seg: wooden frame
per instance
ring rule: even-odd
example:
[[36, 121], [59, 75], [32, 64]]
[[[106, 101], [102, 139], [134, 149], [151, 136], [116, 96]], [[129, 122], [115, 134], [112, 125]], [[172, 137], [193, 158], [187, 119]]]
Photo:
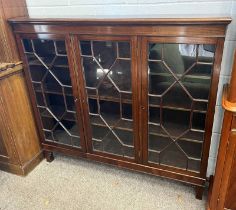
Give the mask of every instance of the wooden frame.
[[224, 87], [222, 102], [222, 105], [225, 110], [220, 143], [217, 160], [216, 170], [215, 175], [213, 180], [212, 178], [211, 186], [209, 192], [210, 195], [208, 200], [207, 207], [208, 210], [213, 210], [232, 209], [232, 210], [236, 208], [235, 196], [236, 190], [235, 192], [236, 181], [235, 183], [236, 159], [236, 97], [235, 93], [236, 77], [236, 52], [234, 58], [234, 64], [231, 77], [231, 81], [229, 85], [227, 83]]
[[[147, 19], [141, 20], [137, 19], [91, 20], [79, 20], [23, 19], [10, 20], [16, 36], [22, 59], [27, 64], [21, 43], [21, 38], [30, 37], [45, 39], [65, 39], [67, 44], [67, 49], [74, 96], [76, 100], [78, 117], [79, 121], [84, 125], [79, 127], [82, 135], [82, 150], [68, 146], [64, 146], [54, 143], [46, 142], [41, 132], [42, 143], [44, 150], [48, 152], [57, 151], [70, 155], [87, 158], [116, 165], [122, 167], [166, 177], [195, 185], [197, 190], [196, 198], [201, 198], [206, 179], [206, 173], [214, 111], [220, 68], [226, 25], [230, 22], [230, 18], [217, 18], [213, 19]], [[147, 135], [147, 128], [143, 130], [143, 125], [147, 120], [147, 102], [146, 97], [147, 89], [147, 75], [144, 70], [147, 68], [147, 41], [165, 42], [172, 43], [216, 44], [216, 48], [214, 68], [210, 93], [210, 98], [206, 124], [205, 140], [200, 173], [188, 171], [172, 167], [147, 164], [147, 142], [143, 142]], [[133, 107], [135, 142], [135, 157], [134, 161], [124, 158], [92, 151], [91, 142], [91, 129], [89, 123], [87, 97], [81, 66], [81, 62], [79, 50], [79, 40], [110, 40], [114, 41], [127, 40], [131, 41], [132, 61], [132, 85], [133, 97], [132, 101]], [[32, 99], [38, 125], [41, 123], [39, 117], [29, 76], [27, 65], [25, 65], [26, 72], [30, 94]]]
[[[94, 153], [99, 155], [103, 155], [102, 154], [101, 152], [96, 152], [92, 151], [92, 142], [91, 130], [91, 126], [87, 123], [89, 122], [88, 107], [88, 96], [86, 92], [85, 85], [84, 77], [82, 69], [81, 59], [80, 56], [79, 41], [89, 40], [98, 41], [129, 41], [131, 44], [131, 58], [132, 62], [131, 66], [132, 76], [131, 80], [132, 82], [132, 89], [133, 97], [132, 102], [133, 110], [134, 132], [134, 146], [136, 150], [135, 151], [135, 159], [133, 160], [129, 159], [132, 163], [132, 161], [136, 161], [140, 159], [140, 150], [138, 136], [138, 121], [136, 118], [138, 117], [137, 102], [138, 99], [137, 94], [137, 80], [136, 57], [137, 55], [135, 51], [137, 42], [136, 41], [136, 37], [122, 36], [106, 36], [84, 35], [75, 35], [71, 38], [74, 40], [73, 45], [76, 46], [75, 49], [75, 59], [77, 58], [78, 78], [80, 84], [81, 84], [80, 88], [82, 99], [82, 105], [84, 113], [84, 124], [86, 129], [87, 147], [87, 151], [90, 153]], [[106, 153], [105, 156], [111, 157], [115, 158], [115, 156]], [[123, 159], [126, 160], [126, 158]]]
[[[70, 37], [65, 35], [46, 34], [20, 34], [22, 35], [17, 35], [17, 42], [19, 47], [19, 51], [23, 61], [24, 65], [25, 74], [27, 82], [29, 92], [30, 96], [32, 99], [32, 103], [35, 114], [36, 122], [37, 120], [38, 130], [40, 135], [41, 141], [46, 143], [42, 130], [42, 123], [40, 119], [40, 115], [38, 110], [37, 107], [36, 98], [35, 94], [33, 90], [33, 86], [30, 77], [29, 68], [27, 60], [24, 54], [24, 50], [21, 41], [24, 38], [35, 39], [37, 38], [49, 40], [63, 40], [66, 42], [66, 46], [68, 54], [68, 58], [73, 57], [73, 51], [69, 50], [71, 43]], [[73, 61], [72, 59], [68, 59], [69, 64], [69, 68], [72, 82], [73, 90], [73, 95], [75, 99], [75, 101], [77, 116], [77, 118], [81, 123], [83, 119], [81, 118], [82, 112], [81, 105], [79, 102], [78, 98], [80, 97], [77, 80], [76, 78], [77, 74], [75, 70], [75, 66]], [[86, 147], [83, 128], [81, 124], [79, 124], [79, 127], [81, 135], [81, 150], [86, 153]], [[50, 144], [57, 145], [56, 143], [52, 142]]]
[[[202, 157], [200, 173], [190, 172], [182, 172], [188, 174], [193, 174], [193, 175], [202, 177], [202, 178], [206, 177], [207, 163], [209, 155], [209, 151], [211, 139], [211, 135], [213, 123], [214, 111], [214, 105], [216, 101], [217, 90], [217, 86], [219, 78], [219, 74], [221, 59], [223, 51], [223, 42], [225, 41], [220, 38], [216, 38], [184, 37], [144, 37], [142, 43], [142, 69], [147, 69], [148, 64], [147, 63], [147, 47], [149, 42], [162, 43], [175, 43], [182, 44], [180, 43], [193, 44], [215, 44], [217, 47], [215, 54], [215, 60], [214, 69], [212, 74], [212, 78], [210, 92], [209, 103], [206, 120], [206, 127], [204, 140]], [[146, 87], [142, 89], [142, 98], [141, 103], [142, 108], [141, 110], [145, 112], [141, 115], [143, 119], [141, 120], [143, 124], [147, 125], [147, 115], [148, 106], [147, 89], [148, 85], [147, 83], [148, 79], [147, 78], [148, 76], [146, 72], [142, 71], [142, 87]], [[148, 142], [144, 140], [142, 147], [144, 148], [143, 159], [145, 164], [148, 164]], [[142, 136], [143, 140], [148, 138], [147, 130], [148, 130], [147, 126], [146, 126], [142, 133], [143, 137]], [[198, 187], [197, 194], [202, 194], [202, 189]], [[150, 166], [155, 166], [155, 164], [149, 163]], [[168, 169], [168, 166], [162, 168]], [[160, 167], [162, 166], [157, 166]]]

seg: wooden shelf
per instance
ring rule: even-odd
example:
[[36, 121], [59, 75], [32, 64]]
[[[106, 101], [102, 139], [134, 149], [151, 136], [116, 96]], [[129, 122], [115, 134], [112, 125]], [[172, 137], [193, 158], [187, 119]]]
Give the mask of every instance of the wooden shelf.
[[[67, 112], [64, 117], [63, 117], [63, 115], [66, 111], [63, 107], [59, 106], [52, 106], [50, 107], [49, 107], [53, 114], [61, 121], [61, 120], [65, 120], [75, 122], [77, 121], [76, 116], [75, 116], [76, 112], [74, 111]], [[40, 114], [42, 117], [53, 118], [53, 116], [45, 109], [44, 111], [40, 112]], [[74, 115], [75, 117], [72, 117], [68, 115]], [[62, 119], [61, 119], [62, 117], [64, 118]], [[38, 107], [41, 108], [43, 107]]]
[[[45, 92], [43, 93], [52, 94], [59, 95], [63, 95], [63, 92], [54, 91], [50, 90], [46, 90], [42, 92], [40, 89], [36, 89], [35, 87], [35, 92], [41, 93]], [[68, 96], [72, 96], [74, 95], [70, 93], [66, 93], [65, 91], [65, 95]]]
[[[207, 74], [189, 74], [185, 75], [182, 79], [195, 79], [200, 80], [198, 79], [203, 80], [211, 80], [211, 75]], [[169, 77], [173, 77], [173, 75], [169, 73], [163, 73], [149, 72], [148, 74], [152, 76], [158, 76]], [[182, 74], [174, 74], [179, 78], [183, 77], [182, 76]]]
[[[115, 97], [106, 95], [98, 95], [100, 96], [92, 95], [88, 95], [88, 98], [91, 99], [95, 99], [95, 100], [97, 99], [107, 101], [115, 102], [119, 103], [120, 102], [120, 98]], [[127, 99], [123, 98], [121, 100], [122, 103], [131, 104], [132, 104], [132, 100], [131, 99]]]
[[[197, 143], [201, 143], [202, 145], [203, 141], [204, 140], [200, 140], [196, 138], [197, 139], [192, 138], [194, 139], [182, 137], [177, 140], [179, 141], [185, 141]], [[166, 134], [160, 133], [150, 132], [148, 133], [151, 135], [161, 137], [170, 137]], [[175, 136], [171, 136], [173, 135], [169, 136], [174, 139], [177, 137]]]
[[[167, 131], [172, 138], [175, 139], [179, 137], [182, 133], [188, 130], [188, 133], [187, 133], [183, 136], [180, 138], [183, 139], [190, 140], [198, 142], [203, 142], [203, 140], [204, 130], [198, 129], [193, 129], [195, 128], [189, 129], [187, 125], [182, 125], [175, 123], [169, 123], [166, 125], [165, 123], [163, 126]], [[160, 125], [158, 124], [149, 123], [149, 134], [152, 135], [158, 136], [169, 137], [166, 132], [162, 129]], [[169, 132], [170, 131], [172, 132]]]
[[[33, 60], [29, 60], [28, 64], [30, 65], [28, 66], [39, 66], [46, 67], [37, 59], [31, 59]], [[54, 64], [53, 67], [64, 68], [69, 68], [69, 65], [67, 64]], [[45, 64], [49, 67], [52, 60], [52, 58], [48, 59], [45, 60], [44, 58], [44, 60], [42, 59]]]
[[[151, 103], [149, 103], [149, 107], [159, 108], [161, 107], [165, 109], [177, 110], [182, 111], [191, 111], [191, 109], [189, 108], [183, 108], [183, 105], [178, 106], [175, 104], [174, 103], [169, 105], [163, 105], [161, 106], [157, 104]], [[119, 103], [120, 101], [120, 99], [115, 97], [110, 96], [106, 96], [100, 95], [101, 96], [92, 95], [88, 95], [88, 98], [91, 99], [97, 99], [107, 101], [115, 102]], [[121, 99], [121, 102], [124, 103], [128, 104], [132, 104], [132, 100], [130, 99]], [[205, 113], [207, 112], [206, 110], [202, 110], [194, 109], [193, 112], [201, 113]]]
[[[191, 112], [191, 109], [189, 108], [184, 108], [180, 106], [179, 107], [175, 105], [177, 104], [164, 105], [160, 106], [160, 105], [150, 103], [149, 106], [150, 107], [159, 108], [163, 107], [161, 108], [166, 109], [174, 110], [178, 111], [176, 110], [181, 111], [186, 111]], [[193, 109], [193, 112], [200, 113], [204, 113], [204, 114], [208, 112], [204, 110]]]
[[[132, 121], [124, 120], [121, 119], [119, 123], [116, 125], [119, 119], [119, 116], [116, 115], [115, 118], [113, 114], [113, 116], [106, 115], [105, 120], [110, 127], [110, 128], [115, 129], [123, 130], [133, 132], [133, 123]], [[103, 122], [99, 116], [96, 116], [90, 115], [91, 124], [96, 126], [107, 127], [104, 122]]]
[[[56, 88], [52, 86], [50, 88], [44, 85], [44, 91], [42, 92], [41, 88], [35, 87], [34, 88], [35, 92], [42, 93], [44, 92], [45, 93], [59, 95], [63, 95], [62, 88], [61, 86], [61, 91], [58, 91], [58, 88]], [[69, 93], [65, 91], [65, 95], [68, 96], [73, 96], [72, 91], [72, 86], [71, 89], [71, 93]]]
[[[176, 104], [164, 105], [161, 106], [157, 104], [150, 103], [149, 106], [149, 107], [158, 108], [168, 109], [172, 110], [185, 111], [189, 111], [190, 113], [191, 109], [189, 108], [184, 108], [180, 106], [176, 106]], [[87, 98], [96, 100], [97, 99], [105, 101], [115, 102], [120, 103], [120, 99], [115, 97], [109, 96], [102, 96], [102, 95], [98, 97], [99, 96], [93, 95], [89, 95]], [[45, 90], [44, 93], [51, 94], [59, 95], [63, 95], [63, 92], [53, 91], [49, 90]], [[132, 104], [132, 100], [128, 99], [121, 99], [121, 103], [128, 104]], [[200, 113], [207, 113], [207, 111], [205, 110], [194, 109], [193, 112]], [[37, 92], [41, 93], [43, 92], [39, 89], [36, 89], [35, 87], [35, 92]], [[67, 93], [64, 94], [67, 96], [73, 96], [73, 94]]]
[[69, 129], [68, 130], [73, 136], [73, 137], [68, 135], [66, 131], [62, 130], [56, 130], [53, 132], [54, 140], [45, 134], [46, 136], [46, 141], [54, 142], [60, 144], [65, 145], [69, 145], [75, 147], [81, 147], [80, 144], [80, 136], [74, 135], [72, 134], [76, 133], [80, 133], [79, 132], [77, 125], [75, 125]]
[[[120, 122], [116, 125], [119, 119], [119, 116], [115, 115], [111, 116], [107, 115], [104, 118], [110, 128], [115, 129], [133, 132], [133, 123], [129, 121], [124, 120], [120, 120]], [[189, 131], [193, 134], [185, 135], [179, 139], [183, 140], [197, 143], [203, 143], [203, 138], [204, 130], [196, 129], [192, 129]], [[91, 124], [95, 126], [106, 127], [107, 129], [107, 126], [102, 120], [99, 116], [90, 115]], [[149, 129], [149, 134], [152, 135], [158, 136], [169, 137], [162, 129], [155, 128], [157, 129], [152, 128], [154, 129]], [[177, 124], [172, 123], [170, 128], [169, 124], [168, 126], [168, 130], [172, 129], [172, 133], [178, 133], [179, 131]], [[171, 135], [172, 138], [175, 139], [179, 136], [177, 135]], [[186, 130], [183, 128], [181, 128], [181, 130]], [[173, 130], [176, 130], [176, 132], [173, 132]]]

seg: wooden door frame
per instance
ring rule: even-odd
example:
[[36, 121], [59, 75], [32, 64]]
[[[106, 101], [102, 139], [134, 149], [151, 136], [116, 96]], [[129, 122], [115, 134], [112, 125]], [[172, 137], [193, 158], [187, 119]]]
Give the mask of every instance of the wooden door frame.
[[69, 149], [72, 146], [49, 141], [46, 141], [43, 132], [43, 127], [39, 111], [38, 111], [36, 98], [32, 82], [31, 81], [30, 70], [29, 66], [24, 50], [22, 42], [23, 39], [42, 39], [55, 41], [56, 40], [65, 41], [66, 48], [68, 61], [68, 67], [70, 75], [73, 95], [76, 109], [77, 123], [78, 128], [79, 126], [80, 136], [80, 142], [81, 148], [75, 148], [83, 152], [86, 152], [84, 133], [83, 127], [81, 123], [80, 123], [82, 119], [82, 115], [77, 113], [81, 113], [81, 108], [78, 100], [76, 100], [80, 97], [79, 95], [78, 86], [76, 78], [76, 73], [73, 61], [71, 57], [73, 53], [73, 49], [70, 42], [70, 36], [65, 34], [31, 34], [25, 33], [27, 34], [21, 33], [23, 34], [16, 34], [16, 39], [21, 59], [22, 59], [24, 68], [24, 74], [26, 79], [27, 87], [30, 96], [31, 102], [33, 108], [34, 116], [37, 126], [38, 133], [42, 144], [50, 144], [56, 146], [62, 146]]
[[[190, 175], [194, 174], [204, 179], [206, 178], [206, 173], [210, 147], [212, 131], [213, 121], [217, 92], [220, 70], [220, 66], [223, 49], [224, 38], [219, 38], [195, 37], [168, 37], [150, 36], [152, 37], [143, 36], [142, 38], [141, 66], [142, 66], [141, 73], [142, 90], [141, 97], [141, 101], [140, 118], [141, 116], [140, 125], [140, 130], [143, 129], [141, 144], [143, 149], [142, 150], [142, 154], [143, 164], [151, 166], [165, 169], [173, 171], [180, 171], [185, 174]], [[148, 65], [147, 59], [148, 51], [148, 42], [164, 43], [193, 44], [215, 44], [216, 46], [214, 65], [212, 71], [212, 76], [210, 88], [209, 93], [209, 98], [208, 107], [206, 115], [205, 126], [205, 131], [200, 170], [199, 172], [195, 172], [189, 171], [182, 169], [177, 169], [173, 167], [169, 166], [164, 166], [148, 162], [148, 93], [148, 74], [146, 70]]]
[[[139, 118], [138, 109], [139, 97], [138, 93], [139, 93], [138, 79], [137, 64], [137, 36], [103, 35], [86, 35], [74, 34], [70, 37], [72, 38], [73, 45], [75, 49], [75, 56], [74, 58], [76, 62], [76, 66], [78, 74], [78, 79], [80, 86], [79, 88], [81, 96], [83, 115], [84, 117], [83, 122], [86, 135], [86, 140], [87, 152], [89, 153], [116, 159], [139, 163], [141, 160], [140, 154], [141, 154], [140, 148], [139, 133], [139, 125], [138, 127]], [[131, 71], [132, 79], [131, 77], [132, 93], [132, 105], [133, 127], [133, 134], [134, 150], [135, 154], [134, 155], [134, 159], [119, 156], [103, 152], [93, 151], [92, 146], [92, 130], [89, 117], [89, 110], [88, 99], [84, 77], [82, 59], [80, 54], [80, 50], [79, 41], [90, 41], [129, 41], [131, 45], [130, 44], [131, 56]]]

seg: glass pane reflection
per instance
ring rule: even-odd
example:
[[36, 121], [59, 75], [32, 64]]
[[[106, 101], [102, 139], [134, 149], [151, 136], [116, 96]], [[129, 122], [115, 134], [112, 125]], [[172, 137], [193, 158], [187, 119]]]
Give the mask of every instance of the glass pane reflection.
[[133, 126], [132, 105], [131, 76], [131, 67], [130, 42], [102, 41], [89, 41], [80, 41], [80, 47], [86, 86], [88, 97], [90, 120], [92, 131], [92, 142], [93, 150], [99, 152], [108, 153], [119, 156], [130, 158], [134, 158]]
[[60, 40], [54, 41], [55, 40], [32, 39], [23, 39], [22, 42], [27, 60], [31, 78], [36, 98], [36, 101], [42, 123], [45, 140], [57, 143], [76, 147], [80, 147], [80, 137], [75, 109], [74, 99], [72, 95], [72, 88], [67, 57], [67, 54], [64, 40]]
[[211, 82], [211, 77], [214, 61], [215, 45], [184, 44], [166, 43], [149, 43], [148, 68], [149, 94], [149, 148], [148, 146], [149, 161], [154, 163], [176, 167], [190, 170], [199, 171], [201, 158], [206, 114], [208, 105], [208, 101]]

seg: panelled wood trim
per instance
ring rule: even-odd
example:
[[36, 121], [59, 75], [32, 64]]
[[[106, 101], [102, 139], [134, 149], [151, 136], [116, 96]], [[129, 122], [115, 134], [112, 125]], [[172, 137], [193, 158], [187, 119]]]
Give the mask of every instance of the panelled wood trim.
[[166, 177], [171, 179], [180, 181], [185, 183], [192, 184], [196, 186], [200, 186], [203, 187], [205, 182], [205, 180], [199, 177], [190, 175], [187, 175], [180, 172], [169, 171], [164, 169], [139, 164], [125, 160], [123, 160], [111, 158], [107, 156], [102, 156], [97, 154], [91, 153], [84, 153], [77, 150], [73, 148], [67, 149], [63, 147], [55, 146], [48, 144], [43, 143], [43, 146], [44, 150], [49, 151], [60, 152], [70, 156], [77, 157], [85, 158], [109, 164], [115, 165], [118, 167], [130, 169], [137, 171], [140, 171], [145, 173], [152, 174], [157, 176]]
[[183, 37], [179, 36], [173, 37], [161, 37], [154, 36], [156, 37], [148, 37], [148, 42], [152, 42], [167, 43], [171, 43], [188, 44], [217, 44], [218, 39], [217, 38], [201, 37]]
[[13, 65], [6, 65], [11, 67], [0, 72], [0, 105], [0, 117], [1, 137], [0, 141], [5, 145], [8, 158], [4, 160], [1, 155], [0, 168], [7, 171], [18, 174], [24, 175], [31, 169], [35, 167], [40, 160], [41, 147], [38, 141], [38, 137], [33, 118], [30, 104], [26, 90], [26, 86], [25, 81], [23, 76], [22, 67], [21, 63], [17, 63]]
[[212, 190], [212, 195], [211, 200], [209, 205], [211, 210], [217, 210], [217, 206], [218, 202], [219, 194], [221, 190], [221, 183], [223, 182], [226, 175], [226, 174], [222, 172], [224, 167], [228, 147], [227, 147], [230, 134], [232, 120], [232, 116], [231, 112], [225, 111], [224, 116], [222, 132], [221, 136], [220, 145], [217, 158], [217, 163], [215, 173], [214, 182]]
[[8, 163], [4, 161], [5, 162], [1, 161], [0, 162], [0, 170], [4, 170], [3, 171], [19, 175], [23, 176], [24, 174], [24, 172], [21, 166], [20, 165], [16, 165], [11, 163]]
[[130, 41], [130, 36], [115, 36], [113, 35], [114, 36], [109, 35], [111, 36], [107, 35], [100, 36], [94, 35], [80, 35], [79, 34], [78, 39], [82, 41], [84, 40], [99, 41]]
[[10, 163], [8, 163], [0, 161], [0, 169], [5, 171], [8, 172], [16, 174], [21, 176], [25, 176], [33, 170], [43, 159], [43, 154], [41, 150], [36, 156], [31, 159], [33, 160], [31, 160], [25, 164], [23, 166]]
[[14, 137], [13, 141], [19, 157], [20, 165], [24, 165], [27, 162], [32, 159], [34, 155], [38, 153], [41, 150], [36, 129], [30, 104], [28, 96], [26, 89], [26, 84], [22, 73], [12, 75], [4, 80], [1, 80], [1, 98], [3, 102], [3, 106], [6, 114], [5, 122], [8, 123], [9, 128]]
[[41, 33], [43, 34], [29, 33], [23, 33], [19, 35], [20, 38], [25, 39], [39, 39], [54, 40], [65, 40], [67, 35], [68, 34], [59, 34], [49, 33], [45, 34]]
[[73, 25], [63, 26], [63, 30], [61, 30], [62, 26], [58, 25], [36, 25], [38, 24], [33, 25], [25, 23], [26, 24], [13, 24], [13, 29], [15, 33], [38, 33], [45, 34], [49, 33], [62, 34], [83, 34], [88, 35], [88, 34], [92, 35], [96, 34], [97, 35], [131, 35], [136, 36], [134, 35], [151, 36], [163, 36], [170, 37], [174, 36], [187, 37], [225, 37], [226, 27], [225, 25], [161, 25], [149, 26], [145, 25], [141, 26], [113, 26], [115, 25], [107, 26], [99, 26]]
[[[11, 129], [8, 122], [5, 122], [7, 118], [7, 114], [5, 108], [4, 110], [5, 105], [3, 101], [3, 99], [0, 95], [0, 123], [1, 129], [4, 129], [1, 132], [1, 137], [2, 135], [3, 139], [0, 139], [6, 148], [7, 156], [3, 157], [4, 156], [1, 156], [0, 161], [3, 160], [7, 163], [11, 164], [15, 164], [20, 165], [21, 163], [19, 154], [18, 154], [16, 146], [14, 142], [14, 135], [11, 131]], [[0, 88], [1, 90], [1, 86]]]
[[31, 171], [44, 159], [43, 152], [44, 151], [41, 151], [37, 154], [29, 161], [22, 166], [23, 174], [24, 177], [26, 175]]
[[115, 15], [112, 19], [112, 17], [108, 18], [109, 17], [99, 18], [72, 18], [74, 19], [68, 18], [62, 18], [64, 19], [56, 18], [58, 19], [52, 18], [42, 18], [44, 19], [22, 17], [18, 18], [13, 18], [8, 21], [11, 23], [17, 23], [44, 24], [67, 25], [75, 25], [79, 24], [92, 25], [104, 25], [102, 24], [109, 25], [109, 24], [116, 25], [151, 25], [162, 24], [179, 25], [186, 24], [191, 25], [195, 24], [198, 25], [202, 25], [206, 24], [208, 25], [215, 24], [219, 25], [221, 24], [226, 25], [230, 23], [232, 19], [229, 17], [216, 17], [208, 18], [210, 17], [204, 18], [188, 18], [182, 18], [178, 17], [168, 18], [122, 18], [122, 16], [115, 18]]
[[223, 177], [222, 177], [223, 179], [220, 186], [219, 197], [218, 204], [216, 210], [219, 210], [224, 209], [225, 205], [226, 196], [228, 191], [227, 190], [229, 186], [230, 176], [233, 163], [235, 155], [234, 157], [234, 155], [236, 152], [236, 132], [231, 132], [229, 136], [229, 138], [226, 150], [227, 150], [227, 155], [225, 161], [224, 166], [222, 169], [222, 171], [224, 171]]

